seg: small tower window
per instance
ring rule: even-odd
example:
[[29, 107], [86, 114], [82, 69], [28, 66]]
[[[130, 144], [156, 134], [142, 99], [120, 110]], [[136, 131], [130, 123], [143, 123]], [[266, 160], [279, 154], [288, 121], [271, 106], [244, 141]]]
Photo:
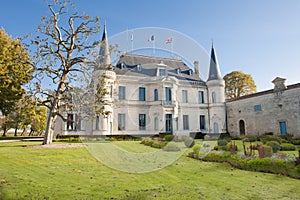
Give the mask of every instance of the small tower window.
[[212, 92], [212, 103], [216, 103], [216, 93], [214, 92]]
[[154, 91], [154, 101], [158, 101], [158, 90], [156, 88]]
[[121, 68], [120, 66], [121, 69], [125, 69], [126, 67], [125, 63], [123, 61], [121, 64]]

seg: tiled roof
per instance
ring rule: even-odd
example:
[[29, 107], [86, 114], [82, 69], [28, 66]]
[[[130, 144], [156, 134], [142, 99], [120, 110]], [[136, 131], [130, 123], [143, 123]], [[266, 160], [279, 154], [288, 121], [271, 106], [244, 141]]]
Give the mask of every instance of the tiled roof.
[[[175, 76], [177, 79], [182, 80], [197, 81], [201, 82], [205, 85], [205, 82], [201, 80], [199, 76], [192, 71], [182, 60], [166, 58], [157, 57], [153, 57], [141, 55], [131, 54], [123, 54], [120, 58], [115, 68], [115, 71], [117, 74], [124, 75], [126, 74], [132, 76], [143, 76], [147, 77], [156, 76], [157, 72], [157, 68], [166, 68], [168, 76]], [[138, 65], [142, 68], [138, 71]], [[124, 68], [121, 67], [123, 62]], [[177, 72], [179, 68], [180, 73]], [[192, 73], [190, 76], [190, 71]]]

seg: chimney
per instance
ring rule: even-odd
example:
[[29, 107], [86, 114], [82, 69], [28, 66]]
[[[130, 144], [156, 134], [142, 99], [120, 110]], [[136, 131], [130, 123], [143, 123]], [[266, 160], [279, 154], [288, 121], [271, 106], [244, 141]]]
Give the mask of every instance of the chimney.
[[199, 61], [194, 61], [194, 68], [195, 74], [199, 75]]

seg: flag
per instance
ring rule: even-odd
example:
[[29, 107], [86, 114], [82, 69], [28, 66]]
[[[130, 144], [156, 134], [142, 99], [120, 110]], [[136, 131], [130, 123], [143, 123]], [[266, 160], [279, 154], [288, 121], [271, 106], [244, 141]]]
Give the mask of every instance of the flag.
[[155, 38], [153, 34], [150, 38], [149, 37], [147, 41], [149, 42], [153, 42]]
[[165, 41], [166, 44], [174, 42], [173, 41], [171, 36], [169, 39], [168, 37]]

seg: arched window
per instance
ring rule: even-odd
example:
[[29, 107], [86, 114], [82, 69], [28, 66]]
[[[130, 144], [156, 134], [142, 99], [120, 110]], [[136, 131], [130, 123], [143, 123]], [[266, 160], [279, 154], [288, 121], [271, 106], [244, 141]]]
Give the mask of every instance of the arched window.
[[99, 125], [100, 119], [98, 115], [96, 118], [96, 124], [94, 125], [96, 125], [95, 129], [98, 130], [99, 130]]
[[158, 90], [156, 88], [154, 91], [154, 101], [158, 101]]
[[216, 103], [216, 97], [217, 99], [216, 94], [215, 92], [212, 92], [212, 103]]

